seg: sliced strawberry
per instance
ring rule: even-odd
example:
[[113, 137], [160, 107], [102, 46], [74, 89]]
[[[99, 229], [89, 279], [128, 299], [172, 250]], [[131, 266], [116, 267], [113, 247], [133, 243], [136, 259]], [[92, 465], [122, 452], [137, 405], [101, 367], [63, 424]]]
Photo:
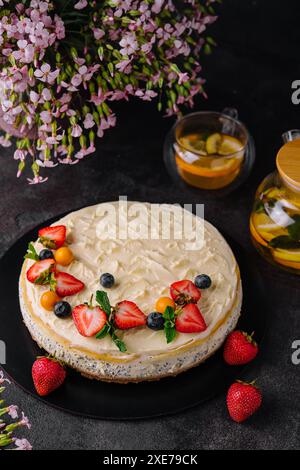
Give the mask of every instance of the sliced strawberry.
[[123, 330], [145, 325], [147, 317], [145, 315], [138, 307], [136, 304], [130, 301], [125, 300], [118, 303], [115, 309], [114, 320], [116, 327]]
[[76, 327], [80, 334], [86, 337], [90, 337], [96, 335], [105, 325], [107, 320], [107, 316], [105, 312], [98, 307], [90, 307], [86, 304], [82, 304], [75, 307], [72, 312], [73, 319], [75, 323]]
[[57, 226], [53, 226], [47, 227], [40, 229], [38, 233], [39, 239], [40, 242], [46, 247], [52, 249], [56, 249], [60, 247], [64, 244], [66, 237], [66, 227], [63, 225], [59, 225]]
[[183, 281], [178, 281], [171, 284], [170, 289], [170, 294], [173, 300], [179, 304], [190, 303], [190, 302], [197, 303], [201, 297], [201, 292], [195, 285], [192, 281], [188, 280], [181, 280]]
[[190, 303], [183, 307], [181, 311], [177, 317], [175, 321], [175, 327], [177, 331], [184, 333], [195, 333], [204, 331], [207, 327], [204, 319], [197, 305]]
[[28, 270], [26, 274], [28, 281], [32, 283], [39, 284], [46, 284], [51, 281], [50, 280], [50, 274], [53, 270], [54, 272], [55, 264], [55, 260], [53, 259], [47, 259], [39, 261], [38, 261], [33, 264]]
[[69, 296], [74, 295], [81, 291], [85, 286], [84, 283], [79, 280], [73, 276], [67, 273], [63, 272], [57, 272], [55, 275], [56, 289], [56, 293], [61, 297]]

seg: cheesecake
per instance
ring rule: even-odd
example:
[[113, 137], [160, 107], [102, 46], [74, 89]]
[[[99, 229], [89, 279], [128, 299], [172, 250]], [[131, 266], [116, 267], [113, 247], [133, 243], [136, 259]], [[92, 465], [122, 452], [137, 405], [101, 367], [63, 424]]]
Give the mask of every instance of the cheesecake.
[[[87, 377], [104, 381], [122, 383], [148, 381], [176, 375], [202, 363], [219, 349], [230, 332], [235, 328], [241, 312], [242, 288], [238, 264], [231, 249], [219, 231], [207, 221], [176, 205], [116, 201], [83, 208], [64, 216], [32, 241], [19, 277], [19, 296], [23, 320], [34, 341], [49, 354]], [[52, 293], [54, 298], [53, 309], [47, 307], [42, 300]], [[188, 229], [180, 230], [180, 224], [186, 217]], [[69, 258], [64, 262], [62, 249], [67, 248]], [[63, 226], [64, 238], [56, 241]], [[201, 286], [201, 279], [209, 279], [209, 284]], [[157, 308], [165, 303], [166, 308]]]

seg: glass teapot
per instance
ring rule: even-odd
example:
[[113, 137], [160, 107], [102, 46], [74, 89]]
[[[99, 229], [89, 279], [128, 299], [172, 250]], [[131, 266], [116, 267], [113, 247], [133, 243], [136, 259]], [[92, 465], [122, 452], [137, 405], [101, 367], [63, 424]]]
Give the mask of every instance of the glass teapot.
[[300, 275], [300, 130], [294, 130], [283, 133], [283, 139], [285, 143], [278, 153], [276, 160], [277, 171], [274, 172], [266, 177], [259, 186], [255, 197], [255, 201], [250, 219], [250, 230], [252, 239], [255, 246], [258, 250], [266, 259], [279, 266], [289, 271]]

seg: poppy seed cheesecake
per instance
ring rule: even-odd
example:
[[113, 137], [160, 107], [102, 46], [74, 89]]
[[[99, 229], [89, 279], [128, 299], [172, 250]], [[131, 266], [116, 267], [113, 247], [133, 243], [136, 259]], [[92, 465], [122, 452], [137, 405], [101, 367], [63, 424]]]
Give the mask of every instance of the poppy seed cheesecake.
[[24, 322], [34, 340], [51, 355], [90, 378], [121, 383], [155, 380], [169, 376], [174, 376], [203, 362], [221, 346], [229, 333], [235, 328], [241, 311], [242, 291], [239, 269], [230, 247], [215, 227], [179, 206], [118, 201], [100, 204], [72, 212], [45, 229], [30, 246], [20, 274], [19, 285], [20, 304]]

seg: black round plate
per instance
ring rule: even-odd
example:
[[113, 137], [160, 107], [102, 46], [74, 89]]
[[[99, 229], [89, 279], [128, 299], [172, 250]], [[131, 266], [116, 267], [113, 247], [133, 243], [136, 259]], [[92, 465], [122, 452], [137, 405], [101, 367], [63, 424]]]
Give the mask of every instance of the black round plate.
[[[73, 370], [69, 370], [65, 385], [47, 397], [41, 398], [36, 394], [31, 377], [31, 368], [35, 358], [43, 353], [33, 340], [22, 321], [19, 303], [18, 280], [25, 252], [30, 241], [36, 239], [37, 227], [22, 237], [11, 247], [0, 261], [1, 280], [0, 287], [1, 306], [0, 331], [0, 339], [6, 343], [6, 363], [3, 367], [7, 374], [24, 390], [47, 404], [70, 413], [101, 419], [136, 419], [167, 415], [178, 412], [204, 402], [225, 390], [233, 380], [241, 375], [245, 367], [230, 367], [223, 362], [221, 349], [204, 363], [173, 378], [167, 378], [159, 381], [134, 384], [111, 384], [85, 378]], [[225, 236], [233, 251], [240, 266], [244, 292], [243, 307], [239, 327], [249, 332], [255, 331], [255, 337], [259, 344], [264, 334], [266, 314], [263, 285], [257, 271], [248, 256], [236, 242]], [[50, 224], [52, 220], [47, 222], [43, 226]]]

